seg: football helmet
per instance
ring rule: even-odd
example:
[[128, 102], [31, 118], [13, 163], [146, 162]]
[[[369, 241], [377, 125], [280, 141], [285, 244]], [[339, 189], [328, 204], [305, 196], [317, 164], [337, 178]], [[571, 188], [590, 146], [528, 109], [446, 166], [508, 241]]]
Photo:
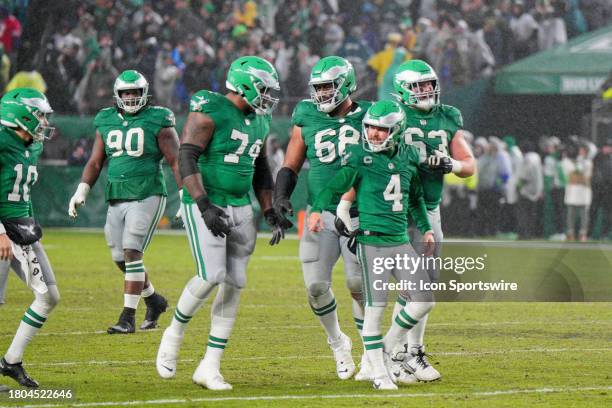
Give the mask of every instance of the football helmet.
[[[394, 77], [393, 83], [395, 92], [394, 96], [402, 103], [423, 110], [427, 111], [440, 103], [440, 87], [438, 77], [433, 68], [428, 64], [421, 60], [411, 60], [400, 65]], [[431, 86], [427, 86], [428, 82]]]
[[19, 128], [24, 130], [30, 134], [35, 141], [42, 141], [51, 137], [55, 128], [48, 125], [48, 117], [53, 111], [46, 97], [43, 93], [31, 88], [16, 88], [6, 93], [0, 101], [0, 123], [5, 126], [12, 128]]
[[309, 82], [312, 102], [316, 105], [318, 110], [322, 112], [328, 113], [332, 111], [338, 106], [351, 94], [356, 90], [356, 78], [354, 69], [351, 63], [345, 59], [337, 56], [329, 56], [319, 60], [312, 69]]
[[230, 66], [227, 76], [226, 83], [226, 87], [230, 90], [242, 96], [249, 106], [259, 115], [271, 114], [275, 108], [279, 100], [278, 96], [280, 89], [278, 75], [276, 70], [272, 64], [264, 59], [254, 56], [244, 56], [235, 60]]
[[[114, 96], [117, 107], [130, 114], [134, 114], [144, 107], [147, 103], [149, 98], [148, 92], [149, 88], [149, 84], [145, 77], [140, 72], [133, 70], [125, 70], [116, 79], [114, 85]], [[128, 90], [140, 90], [140, 95], [123, 99], [121, 93]]]
[[[364, 150], [375, 153], [391, 149], [398, 143], [406, 125], [406, 116], [402, 107], [397, 102], [386, 100], [375, 102], [367, 111], [363, 120], [363, 137], [362, 141]], [[368, 132], [370, 127], [380, 128], [378, 130], [386, 129], [386, 138], [379, 140], [371, 140], [372, 136]]]

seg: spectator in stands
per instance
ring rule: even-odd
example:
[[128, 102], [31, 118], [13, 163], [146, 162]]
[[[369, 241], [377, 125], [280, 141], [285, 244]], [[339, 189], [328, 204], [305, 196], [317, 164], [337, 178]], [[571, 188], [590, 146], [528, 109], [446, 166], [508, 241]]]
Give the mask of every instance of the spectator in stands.
[[3, 47], [0, 44], [0, 90], [4, 90], [9, 81], [10, 72], [11, 66], [11, 62], [9, 57], [4, 51]]
[[592, 162], [588, 157], [588, 147], [582, 142], [575, 140], [568, 146], [567, 155], [562, 161], [562, 168], [568, 181], [565, 190], [564, 202], [567, 210], [566, 229], [566, 241], [574, 241], [576, 236], [575, 231], [576, 219], [579, 218], [578, 238], [583, 242], [587, 240], [587, 234], [589, 223], [589, 210], [592, 200], [591, 180], [593, 168]]
[[612, 137], [608, 137], [604, 141], [599, 152], [595, 157], [593, 161], [592, 190], [593, 194], [590, 218], [595, 225], [599, 219], [599, 224], [601, 228], [598, 234], [600, 238], [607, 238], [611, 232], [612, 222]]
[[517, 0], [512, 7], [512, 12], [513, 16], [510, 21], [510, 29], [512, 30], [514, 37], [514, 58], [519, 59], [524, 58], [537, 50], [538, 46], [537, 39], [540, 26], [533, 16], [526, 10], [522, 0]]
[[390, 65], [392, 64], [396, 48], [400, 45], [402, 38], [400, 34], [394, 31], [387, 36], [387, 42], [383, 50], [380, 51], [371, 57], [368, 61], [368, 65], [376, 74], [376, 80], [377, 86], [381, 86], [385, 74]]
[[497, 234], [497, 222], [493, 223], [490, 220], [500, 221], [500, 212], [502, 201], [506, 192], [507, 182], [511, 174], [511, 169], [508, 154], [504, 152], [502, 143], [497, 137], [490, 137], [486, 145], [484, 154], [478, 158], [477, 162], [479, 179], [478, 180], [478, 207], [481, 218], [481, 235], [489, 236]]
[[4, 48], [5, 52], [10, 55], [12, 54], [14, 49], [17, 47], [22, 31], [21, 23], [19, 21], [15, 16], [11, 14], [8, 8], [4, 6], [0, 6], [0, 42]]
[[6, 86], [5, 92], [18, 88], [27, 87], [35, 89], [43, 93], [46, 92], [47, 86], [45, 81], [40, 73], [36, 70], [32, 61], [28, 61], [24, 66], [23, 69], [16, 73]]
[[538, 16], [540, 27], [538, 33], [538, 50], [543, 51], [567, 42], [567, 33], [564, 19], [563, 18], [564, 14], [563, 5], [558, 2], [550, 3], [544, 2], [536, 7], [536, 11]]
[[112, 102], [113, 90], [113, 83], [118, 74], [117, 70], [112, 65], [109, 59], [98, 57], [89, 64], [87, 71], [77, 88], [74, 97], [79, 113], [83, 115], [86, 114], [92, 115], [98, 112], [102, 108], [108, 106]]
[[529, 142], [525, 144], [525, 155], [520, 168], [518, 170], [517, 184], [518, 192], [518, 204], [517, 209], [518, 231], [520, 239], [529, 239], [538, 236], [538, 229], [540, 217], [540, 206], [543, 194], [543, 176], [541, 158], [539, 154], [535, 151], [533, 144]]
[[517, 221], [518, 186], [519, 171], [523, 166], [523, 155], [513, 136], [505, 136], [503, 139], [504, 150], [508, 155], [510, 167], [510, 173], [505, 194], [505, 202], [502, 211], [503, 217], [500, 228], [501, 231], [508, 234], [516, 232]]
[[76, 142], [73, 150], [67, 160], [67, 164], [70, 165], [84, 166], [87, 162], [90, 156], [91, 150], [91, 138], [81, 138]]
[[204, 53], [199, 53], [195, 55], [194, 61], [187, 65], [183, 77], [183, 81], [187, 91], [190, 95], [202, 89], [211, 89], [211, 81], [210, 79], [212, 67], [212, 63]]
[[182, 71], [176, 66], [171, 54], [166, 52], [158, 53], [158, 58], [156, 62], [156, 66], [154, 80], [155, 96], [161, 101], [171, 110], [176, 111], [182, 108], [177, 102], [175, 91], [176, 91], [176, 83], [182, 75]]
[[544, 231], [545, 235], [554, 240], [564, 239], [564, 207], [563, 203], [565, 193], [566, 177], [561, 165], [561, 145], [560, 141], [557, 137], [553, 136], [545, 140], [544, 149], [545, 154], [543, 171], [544, 178], [545, 208], [545, 213], [552, 217], [551, 223], [552, 231]]
[[79, 62], [85, 66], [91, 61], [93, 52], [97, 45], [97, 32], [93, 25], [94, 18], [91, 14], [87, 13], [80, 16], [78, 25], [72, 30], [71, 35], [77, 38], [82, 47], [78, 56]]

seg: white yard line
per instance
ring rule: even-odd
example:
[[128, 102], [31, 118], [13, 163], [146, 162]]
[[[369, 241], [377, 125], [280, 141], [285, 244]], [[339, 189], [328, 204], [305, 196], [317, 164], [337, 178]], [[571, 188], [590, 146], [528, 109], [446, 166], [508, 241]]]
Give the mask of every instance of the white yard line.
[[[489, 350], [476, 351], [434, 352], [434, 356], [471, 356], [494, 355], [499, 355], [521, 353], [540, 353], [591, 352], [612, 352], [612, 348], [592, 348], [588, 349], [582, 348], [578, 349], [574, 348], [533, 348], [529, 349]], [[154, 364], [156, 360], [91, 360], [87, 361], [72, 361], [60, 362], [38, 363], [28, 363], [28, 367], [43, 366], [75, 366], [98, 365], [129, 365]], [[299, 355], [291, 356], [261, 356], [239, 357], [226, 357], [223, 361], [256, 361], [267, 360], [271, 361], [284, 360], [332, 359], [332, 355], [313, 355], [309, 356]], [[190, 359], [181, 359], [180, 362], [195, 362], [200, 360]], [[356, 355], [354, 357], [358, 358], [360, 356]]]
[[248, 397], [209, 397], [188, 399], [184, 398], [176, 398], [152, 400], [143, 400], [102, 402], [74, 403], [69, 402], [57, 404], [36, 404], [23, 406], [23, 408], [50, 408], [68, 405], [75, 407], [131, 406], [136, 405], [164, 405], [169, 404], [174, 405], [204, 402], [254, 401], [274, 401], [327, 399], [331, 400], [338, 399], [378, 399], [401, 398], [463, 398], [467, 396], [476, 397], [490, 397], [523, 394], [534, 394], [567, 393], [597, 391], [607, 391], [612, 390], [612, 386], [597, 386], [595, 387], [553, 387], [530, 389], [521, 389], [453, 392], [435, 393], [412, 393], [356, 394], [298, 395], [256, 396]]
[[[612, 321], [573, 321], [565, 320], [563, 321], [507, 321], [485, 322], [469, 322], [429, 323], [427, 327], [477, 327], [494, 326], [527, 325], [578, 325], [611, 325]], [[245, 327], [238, 326], [233, 329], [235, 331], [286, 330], [306, 330], [320, 327], [319, 323], [310, 325], [293, 325], [271, 326], [266, 325]], [[97, 331], [85, 331], [63, 332], [48, 332], [42, 331], [36, 334], [36, 337], [53, 336], [70, 336], [106, 334], [105, 330]], [[189, 330], [192, 331], [209, 330], [209, 327], [196, 327]], [[0, 334], [0, 338], [9, 337], [13, 337], [15, 332]], [[157, 332], [161, 329], [153, 329], [148, 332]]]

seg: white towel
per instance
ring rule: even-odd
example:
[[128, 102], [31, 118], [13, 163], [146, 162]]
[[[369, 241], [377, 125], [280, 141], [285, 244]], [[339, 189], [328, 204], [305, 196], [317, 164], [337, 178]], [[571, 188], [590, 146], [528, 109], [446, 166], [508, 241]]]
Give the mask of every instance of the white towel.
[[27, 286], [34, 291], [40, 294], [48, 293], [48, 289], [43, 276], [42, 269], [34, 251], [30, 245], [25, 245], [23, 246], [12, 243], [13, 256], [20, 264], [25, 277]]

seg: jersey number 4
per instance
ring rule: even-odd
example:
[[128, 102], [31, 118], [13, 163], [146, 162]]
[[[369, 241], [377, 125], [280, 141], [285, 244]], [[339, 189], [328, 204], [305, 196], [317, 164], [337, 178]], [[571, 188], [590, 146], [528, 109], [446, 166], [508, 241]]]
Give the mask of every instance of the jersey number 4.
[[403, 194], [401, 190], [400, 174], [392, 174], [389, 182], [384, 191], [383, 196], [385, 201], [392, 201], [392, 212], [399, 212], [403, 210], [403, 206], [402, 202]]
[[[28, 166], [27, 171], [24, 183], [23, 170], [23, 164], [17, 164], [14, 168], [16, 176], [12, 192], [8, 194], [8, 201], [13, 202], [18, 202], [22, 200], [27, 202], [30, 198], [29, 191], [29, 187], [36, 182], [37, 178], [37, 170], [36, 166]], [[20, 188], [23, 192], [23, 194], [20, 194]]]
[[[327, 130], [320, 131], [315, 134], [315, 153], [320, 162], [325, 163], [329, 163], [334, 161], [336, 157], [336, 146], [332, 140], [323, 141], [323, 137], [328, 136], [333, 137], [337, 134], [335, 129], [325, 129]], [[339, 129], [338, 136], [338, 155], [342, 156], [348, 144], [355, 144], [359, 143], [360, 137], [360, 133], [352, 127], [348, 125], [344, 125]]]
[[142, 155], [144, 151], [144, 130], [141, 128], [130, 128], [125, 134], [125, 138], [122, 130], [113, 130], [108, 133], [106, 143], [109, 149], [116, 150], [112, 153], [112, 157], [117, 157], [122, 155], [125, 151], [129, 156], [138, 157]]

